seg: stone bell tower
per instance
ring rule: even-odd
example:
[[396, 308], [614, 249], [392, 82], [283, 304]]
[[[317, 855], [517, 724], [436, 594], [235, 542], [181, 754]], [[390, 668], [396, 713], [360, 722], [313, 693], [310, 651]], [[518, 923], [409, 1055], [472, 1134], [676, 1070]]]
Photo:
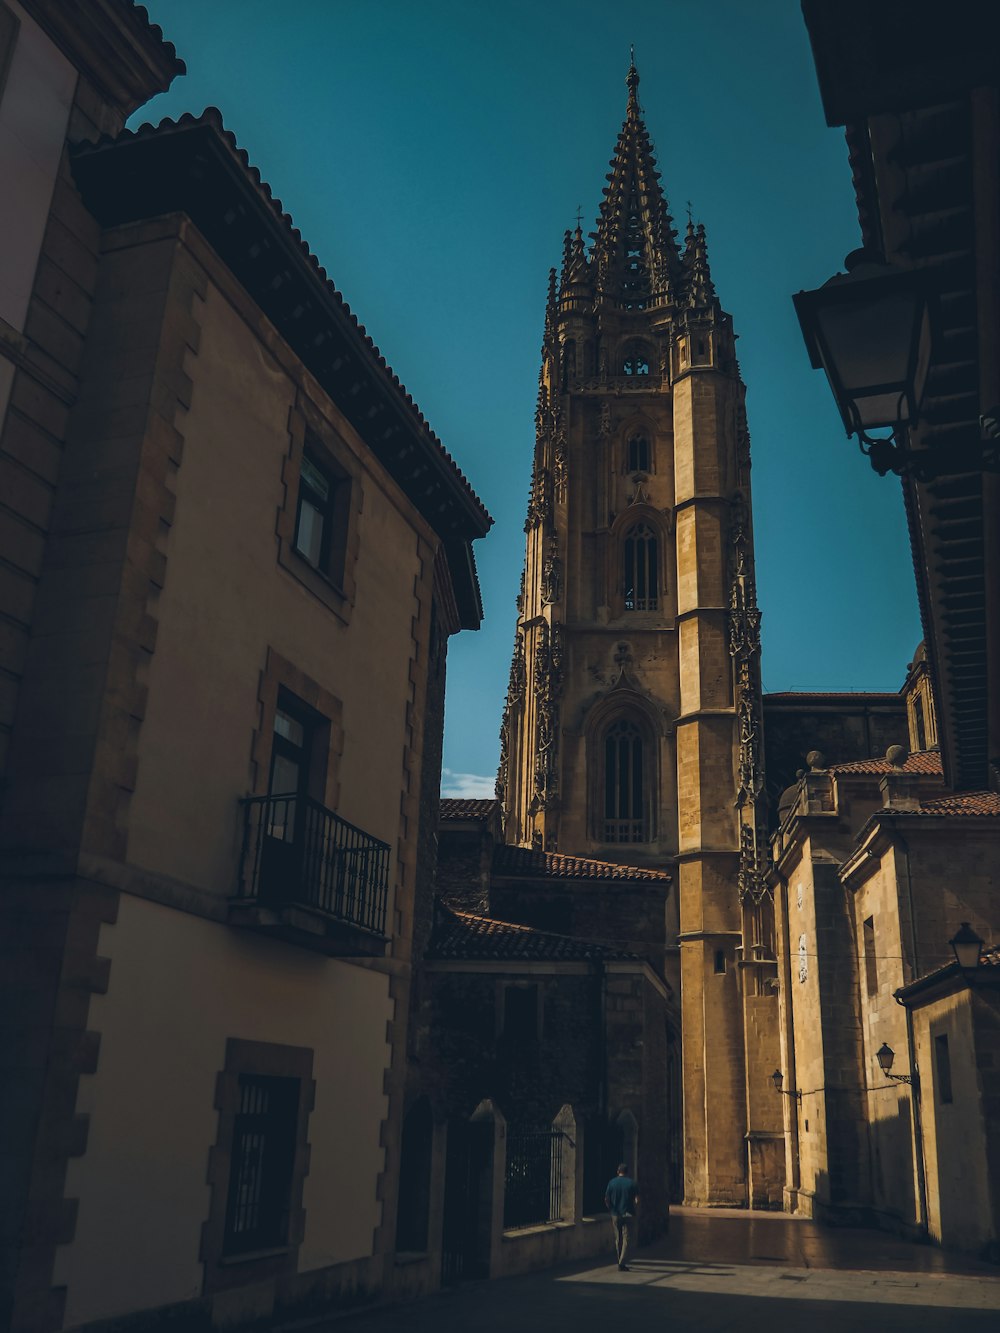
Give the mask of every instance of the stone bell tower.
[[778, 1059], [771, 916], [760, 887], [759, 858], [766, 839], [758, 817], [763, 783], [760, 729], [759, 620], [754, 588], [749, 442], [731, 320], [718, 303], [709, 268], [704, 227], [689, 223], [683, 246], [678, 245], [638, 100], [639, 76], [633, 64], [627, 75], [627, 108], [589, 252], [579, 226], [566, 234], [561, 272], [551, 271], [546, 309], [524, 569], [508, 695], [502, 725], [498, 786], [508, 842], [630, 864], [672, 868], [675, 885], [668, 901], [663, 972], [682, 998], [684, 1196], [691, 1203], [742, 1204], [780, 1198], [783, 1157], [780, 1102], [765, 1078]]

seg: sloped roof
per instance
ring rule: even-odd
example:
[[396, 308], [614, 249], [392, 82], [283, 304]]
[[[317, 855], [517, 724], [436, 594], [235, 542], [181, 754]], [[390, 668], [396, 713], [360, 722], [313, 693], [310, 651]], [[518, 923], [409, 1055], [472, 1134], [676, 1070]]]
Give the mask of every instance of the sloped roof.
[[1000, 795], [991, 791], [983, 791], [950, 795], [921, 803], [919, 811], [899, 812], [922, 816], [927, 815], [931, 816], [1000, 817]]
[[942, 777], [941, 753], [934, 751], [920, 751], [909, 754], [903, 766], [894, 765], [884, 758], [855, 761], [831, 766], [830, 771], [839, 774], [879, 775], [897, 771], [909, 774], [921, 774]]
[[498, 803], [495, 799], [483, 798], [442, 798], [440, 801], [439, 818], [445, 820], [485, 819], [491, 816], [498, 807]]
[[498, 845], [494, 850], [493, 868], [495, 872], [516, 873], [535, 877], [670, 882], [672, 877], [667, 871], [631, 866], [536, 849], [505, 845]]
[[542, 931], [442, 906], [426, 957], [433, 960], [528, 961], [565, 961], [616, 960], [641, 961], [635, 953], [612, 946]]
[[188, 114], [74, 146], [71, 167], [85, 204], [103, 226], [116, 226], [179, 211], [187, 215], [351, 422], [371, 450], [445, 542], [463, 625], [477, 627], [482, 615], [479, 587], [469, 542], [485, 535], [492, 523], [489, 513], [332, 281], [222, 120], [219, 110], [210, 107], [198, 116]]

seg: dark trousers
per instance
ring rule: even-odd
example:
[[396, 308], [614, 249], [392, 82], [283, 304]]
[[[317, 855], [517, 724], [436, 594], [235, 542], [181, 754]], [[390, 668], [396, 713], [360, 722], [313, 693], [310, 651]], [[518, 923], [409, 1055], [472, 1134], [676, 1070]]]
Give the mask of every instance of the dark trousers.
[[612, 1214], [611, 1218], [614, 1232], [617, 1261], [620, 1268], [627, 1264], [627, 1259], [631, 1246], [633, 1235], [633, 1217], [629, 1215], [620, 1215]]

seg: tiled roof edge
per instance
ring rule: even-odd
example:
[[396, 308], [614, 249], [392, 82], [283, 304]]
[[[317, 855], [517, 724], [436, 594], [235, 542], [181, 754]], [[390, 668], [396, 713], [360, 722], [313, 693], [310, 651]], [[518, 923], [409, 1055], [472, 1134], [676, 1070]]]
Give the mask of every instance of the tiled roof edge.
[[202, 127], [214, 130], [237, 161], [254, 189], [282, 224], [320, 281], [353, 326], [418, 428], [453, 474], [470, 505], [478, 513], [484, 534], [493, 525], [493, 519], [461, 469], [442, 443], [399, 378], [392, 370], [376, 345], [299, 231], [256, 167], [250, 161], [247, 152], [239, 146], [234, 134], [225, 127], [221, 111], [210, 105], [199, 114], [185, 113], [176, 119], [167, 117], [155, 124], [147, 122], [133, 130], [127, 129], [116, 135], [105, 135], [94, 141], [82, 142], [74, 147], [74, 157], [85, 157], [111, 149], [127, 142], [134, 142], [160, 135]]

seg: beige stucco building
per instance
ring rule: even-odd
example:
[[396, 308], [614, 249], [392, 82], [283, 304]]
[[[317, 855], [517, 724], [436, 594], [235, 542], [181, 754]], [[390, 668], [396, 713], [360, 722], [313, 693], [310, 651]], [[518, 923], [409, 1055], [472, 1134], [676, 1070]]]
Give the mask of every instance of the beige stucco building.
[[436, 820], [447, 636], [482, 616], [471, 545], [490, 526], [488, 514], [215, 113], [127, 133], [124, 118], [184, 68], [141, 10], [118, 0], [82, 6], [0, 4], [1, 138], [18, 247], [0, 254], [0, 414], [8, 558], [0, 591], [5, 626], [4, 802], [0, 824], [3, 959], [2, 1156], [3, 1322], [39, 1332], [163, 1311], [219, 1323], [368, 1297], [392, 1286], [412, 937], [430, 868], [417, 850]]
[[[884, 759], [829, 765], [818, 750], [810, 755], [810, 769], [783, 798], [772, 873], [778, 931], [782, 1085], [771, 1094], [782, 1104], [786, 1134], [786, 1208], [830, 1221], [883, 1226], [994, 1257], [999, 1252], [996, 1205], [996, 949], [996, 905], [1000, 888], [1000, 798], [992, 791], [955, 793], [946, 788], [929, 709], [926, 672], [910, 672], [906, 699], [915, 739], [927, 739], [935, 748], [910, 752], [902, 745], [891, 747]], [[988, 945], [982, 964], [969, 970], [958, 967], [950, 944], [965, 921]]]
[[[840, 415], [880, 472], [900, 475], [924, 639], [905, 686], [910, 755], [892, 746], [877, 767], [814, 763], [799, 792], [790, 792], [776, 848], [778, 879], [794, 885], [800, 860], [803, 912], [816, 916], [816, 982], [794, 980], [796, 890], [777, 944], [791, 956], [784, 963], [783, 1058], [806, 1054], [823, 1081], [807, 1086], [800, 1069], [784, 1068], [803, 1100], [785, 1098], [791, 1170], [789, 1185], [810, 1208], [867, 1204], [876, 1218], [997, 1259], [999, 1166], [996, 1041], [996, 948], [1000, 919], [1000, 843], [997, 839], [1000, 695], [997, 536], [1000, 511], [997, 176], [993, 168], [1000, 143], [1000, 91], [995, 60], [1000, 24], [995, 7], [957, 0], [946, 17], [932, 0], [845, 0], [837, 6], [802, 0], [827, 125], [843, 127], [862, 248], [853, 255], [928, 302], [924, 329], [910, 356], [911, 404], [865, 418], [879, 438], [861, 436], [857, 403], [882, 376], [874, 360], [903, 351], [906, 340], [872, 335], [845, 382], [837, 355], [826, 362]], [[846, 1176], [814, 1133], [832, 1125], [830, 1097], [824, 1092], [809, 1112], [808, 1086], [847, 1092], [855, 1136], [863, 1157]], [[878, 315], [864, 276], [853, 288], [853, 310], [874, 331]], [[963, 933], [987, 945], [978, 963], [958, 962]], [[827, 1036], [839, 1024], [832, 1006], [841, 1008], [839, 1052], [831, 1064]], [[808, 332], [808, 293], [797, 298]]]

